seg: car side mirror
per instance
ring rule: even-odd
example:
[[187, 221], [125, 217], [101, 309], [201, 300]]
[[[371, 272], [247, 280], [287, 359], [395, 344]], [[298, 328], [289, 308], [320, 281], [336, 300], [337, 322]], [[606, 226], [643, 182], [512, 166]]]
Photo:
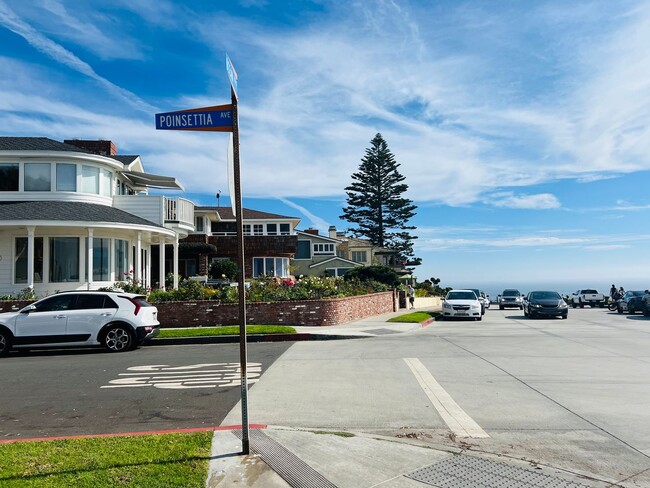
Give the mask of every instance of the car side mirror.
[[36, 310], [36, 306], [34, 305], [30, 305], [28, 306], [27, 306], [22, 309], [21, 309], [20, 313], [28, 313]]

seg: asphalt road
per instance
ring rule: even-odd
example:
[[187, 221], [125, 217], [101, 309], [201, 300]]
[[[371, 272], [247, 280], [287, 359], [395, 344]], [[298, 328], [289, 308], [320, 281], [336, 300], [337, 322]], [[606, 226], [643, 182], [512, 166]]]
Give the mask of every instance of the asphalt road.
[[[169, 346], [147, 346], [125, 353], [109, 353], [96, 349], [16, 353], [0, 360], [0, 439], [46, 437], [209, 427], [221, 425], [224, 417], [241, 398], [238, 343], [213, 345]], [[256, 343], [248, 345], [248, 378], [251, 386], [291, 344], [287, 343]]]
[[[440, 321], [418, 331], [359, 340], [296, 343], [269, 368], [251, 391], [250, 404], [255, 406], [251, 422], [310, 429], [330, 429], [409, 438], [434, 445], [452, 446], [540, 462], [576, 473], [625, 482], [620, 486], [650, 486], [650, 320], [639, 316], [620, 315], [603, 309], [571, 309], [568, 319], [526, 319], [520, 310], [501, 310], [489, 309], [482, 322]], [[235, 408], [225, 422], [233, 422], [238, 412]]]

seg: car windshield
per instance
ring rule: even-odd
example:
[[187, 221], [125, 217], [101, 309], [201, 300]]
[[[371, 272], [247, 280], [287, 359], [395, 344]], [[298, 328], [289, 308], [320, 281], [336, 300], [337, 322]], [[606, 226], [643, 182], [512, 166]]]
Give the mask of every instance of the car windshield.
[[631, 291], [630, 293], [634, 296], [642, 296], [646, 294], [645, 291]]
[[451, 291], [453, 292], [449, 292], [447, 296], [447, 300], [477, 300], [476, 296], [473, 291], [455, 291], [457, 292]]
[[521, 293], [517, 290], [504, 290], [503, 295], [504, 296], [519, 296], [520, 294]]
[[581, 293], [586, 294], [598, 294], [598, 291], [594, 289], [586, 289], [581, 291], [583, 292]]
[[560, 295], [556, 292], [546, 291], [539, 291], [537, 292], [531, 292], [531, 299], [561, 299]]

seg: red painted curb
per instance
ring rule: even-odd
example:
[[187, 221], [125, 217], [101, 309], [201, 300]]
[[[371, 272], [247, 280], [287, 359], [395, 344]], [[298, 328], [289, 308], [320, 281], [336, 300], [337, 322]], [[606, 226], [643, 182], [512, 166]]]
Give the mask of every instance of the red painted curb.
[[[36, 442], [60, 440], [65, 440], [91, 438], [121, 437], [134, 436], [157, 435], [175, 433], [190, 433], [210, 431], [235, 430], [241, 429], [242, 425], [234, 425], [230, 426], [218, 426], [194, 428], [145, 431], [101, 434], [74, 435], [68, 436], [11, 439], [0, 440], [0, 445], [21, 442]], [[249, 424], [249, 429], [264, 429], [268, 426], [264, 424]]]
[[432, 324], [435, 320], [433, 317], [431, 318], [426, 320], [420, 323], [420, 326], [423, 328], [428, 326]]

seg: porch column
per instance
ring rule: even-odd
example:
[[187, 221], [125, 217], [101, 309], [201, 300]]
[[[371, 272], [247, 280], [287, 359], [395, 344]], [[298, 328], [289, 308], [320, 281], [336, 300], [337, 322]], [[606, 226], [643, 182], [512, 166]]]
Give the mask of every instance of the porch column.
[[159, 254], [159, 289], [163, 291], [165, 290], [165, 239], [161, 236], [159, 240], [159, 249], [160, 247]]
[[27, 287], [33, 290], [34, 286], [34, 243], [35, 227], [31, 226], [27, 228], [28, 235], [27, 248]]
[[133, 275], [134, 282], [141, 282], [142, 275], [141, 270], [141, 264], [142, 242], [142, 233], [138, 232], [136, 237], [136, 241], [135, 260], [133, 269], [134, 277]]
[[173, 283], [174, 289], [178, 289], [178, 278], [179, 256], [179, 243], [178, 234], [175, 234], [174, 238], [173, 247], [173, 275], [174, 273]]
[[92, 289], [93, 275], [93, 248], [94, 244], [93, 243], [94, 229], [90, 228], [88, 230], [88, 241], [86, 262], [87, 264], [87, 289], [90, 290]]

